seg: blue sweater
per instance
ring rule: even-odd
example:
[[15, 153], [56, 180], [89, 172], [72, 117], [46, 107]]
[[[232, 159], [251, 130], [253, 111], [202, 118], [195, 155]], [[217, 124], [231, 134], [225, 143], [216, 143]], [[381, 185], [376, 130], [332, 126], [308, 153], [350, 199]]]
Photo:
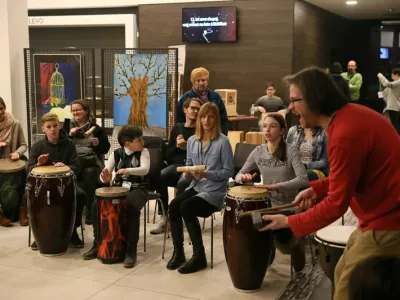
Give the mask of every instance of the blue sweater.
[[[224, 104], [219, 94], [209, 89], [208, 92], [208, 98], [209, 102], [212, 102], [216, 104], [218, 108], [220, 113], [221, 131], [224, 135], [228, 135], [228, 121], [227, 112]], [[194, 91], [190, 90], [185, 93], [180, 99], [177, 106], [175, 123], [186, 123], [186, 118], [184, 112], [183, 105], [186, 100], [190, 98], [199, 98]]]

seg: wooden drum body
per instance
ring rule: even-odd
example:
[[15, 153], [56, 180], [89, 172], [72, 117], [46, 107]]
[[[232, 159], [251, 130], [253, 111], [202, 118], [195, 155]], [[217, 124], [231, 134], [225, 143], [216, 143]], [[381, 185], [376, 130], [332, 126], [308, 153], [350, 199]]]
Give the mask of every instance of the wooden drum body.
[[26, 179], [25, 166], [25, 162], [22, 160], [18, 160], [14, 161], [10, 159], [0, 159], [0, 213], [15, 222], [18, 218], [18, 208], [20, 204], [23, 194]]
[[127, 196], [129, 191], [127, 188], [119, 187], [106, 187], [97, 189], [96, 193], [98, 212], [98, 227], [97, 231], [98, 249], [98, 257], [103, 263], [108, 264], [122, 262], [125, 258], [127, 247], [127, 237], [128, 231], [127, 220], [128, 216], [127, 209]]
[[318, 248], [320, 263], [323, 270], [326, 276], [330, 279], [333, 284], [334, 280], [334, 274], [336, 266], [345, 249], [348, 240], [350, 236], [356, 228], [355, 226], [328, 226], [316, 232], [315, 239], [318, 244]]
[[239, 213], [252, 210], [267, 208], [271, 207], [267, 190], [263, 189], [258, 189], [248, 186], [237, 186], [229, 190], [225, 200], [225, 206], [223, 222], [223, 239], [225, 255], [226, 260], [231, 278], [235, 289], [242, 292], [256, 292], [261, 288], [268, 266], [273, 248], [273, 237], [271, 231], [260, 232], [254, 228], [251, 217], [244, 217], [239, 219]]
[[67, 250], [74, 227], [76, 215], [76, 180], [72, 171], [67, 166], [63, 167], [43, 166], [34, 168], [28, 177], [27, 188], [27, 202], [29, 219], [31, 228], [40, 253], [45, 256], [55, 256], [64, 254]]

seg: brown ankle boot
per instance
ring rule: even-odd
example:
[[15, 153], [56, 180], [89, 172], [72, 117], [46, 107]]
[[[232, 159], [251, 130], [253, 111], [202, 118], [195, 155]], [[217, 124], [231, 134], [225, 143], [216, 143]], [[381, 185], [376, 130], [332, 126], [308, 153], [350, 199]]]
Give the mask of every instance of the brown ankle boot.
[[19, 222], [21, 226], [28, 226], [29, 224], [29, 220], [27, 214], [27, 209], [24, 207], [19, 207]]
[[0, 215], [0, 226], [6, 227], [10, 226], [11, 222], [12, 221], [1, 214]]

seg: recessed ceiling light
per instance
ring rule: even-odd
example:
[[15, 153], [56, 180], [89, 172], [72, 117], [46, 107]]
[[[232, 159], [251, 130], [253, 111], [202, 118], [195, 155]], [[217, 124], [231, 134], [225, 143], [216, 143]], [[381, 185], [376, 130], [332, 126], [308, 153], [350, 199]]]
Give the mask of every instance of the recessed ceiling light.
[[346, 4], [349, 5], [355, 5], [359, 3], [356, 1], [346, 1]]

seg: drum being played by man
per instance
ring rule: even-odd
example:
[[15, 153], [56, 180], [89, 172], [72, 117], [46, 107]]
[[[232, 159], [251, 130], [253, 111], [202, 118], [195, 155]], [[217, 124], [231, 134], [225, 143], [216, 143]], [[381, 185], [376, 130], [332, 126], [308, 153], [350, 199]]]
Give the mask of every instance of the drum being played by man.
[[310, 188], [301, 192], [293, 202], [303, 208], [312, 208], [303, 213], [287, 217], [283, 215], [274, 215], [264, 216], [265, 220], [273, 221], [261, 230], [277, 229], [289, 227], [297, 237], [302, 237], [328, 225], [342, 216], [350, 207], [359, 220], [359, 226], [351, 235], [343, 254], [336, 267], [335, 274], [335, 289], [334, 300], [348, 300], [348, 283], [352, 272], [359, 263], [373, 256], [383, 256], [392, 255], [400, 258], [400, 138], [393, 126], [381, 115], [366, 107], [355, 104], [348, 104], [347, 98], [339, 91], [331, 77], [323, 70], [312, 66], [286, 79], [290, 86], [290, 104], [289, 109], [298, 114], [307, 127], [321, 126], [328, 131], [328, 155], [330, 162], [330, 175], [326, 179], [309, 183]]

